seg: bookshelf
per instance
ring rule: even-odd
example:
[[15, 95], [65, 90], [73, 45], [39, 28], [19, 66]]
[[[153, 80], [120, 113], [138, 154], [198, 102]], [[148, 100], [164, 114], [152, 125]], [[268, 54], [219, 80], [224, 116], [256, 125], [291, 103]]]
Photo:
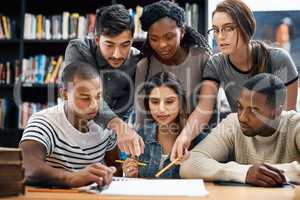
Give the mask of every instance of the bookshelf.
[[[47, 39], [43, 38], [39, 39], [33, 39], [24, 35], [26, 20], [26, 14], [30, 13], [35, 16], [41, 14], [46, 17], [57, 15], [62, 15], [63, 12], [76, 13], [80, 15], [85, 15], [88, 13], [95, 13], [95, 9], [105, 6], [118, 3], [123, 4], [126, 8], [135, 10], [138, 5], [143, 7], [148, 4], [159, 0], [71, 0], [8, 0], [0, 7], [0, 21], [2, 27], [2, 15], [10, 19], [11, 31], [13, 31], [10, 38], [2, 37], [0, 32], [0, 70], [2, 62], [5, 66], [9, 61], [10, 75], [9, 82], [6, 81], [2, 82], [0, 72], [0, 101], [2, 106], [5, 105], [5, 108], [0, 109], [1, 112], [6, 111], [5, 115], [0, 114], [1, 121], [0, 128], [0, 146], [13, 147], [17, 146], [22, 134], [23, 130], [19, 125], [20, 118], [19, 113], [22, 108], [22, 102], [39, 103], [50, 105], [54, 105], [58, 96], [57, 85], [54, 83], [46, 83], [48, 84], [29, 82], [22, 82], [22, 73], [17, 82], [14, 77], [18, 71], [22, 69], [24, 57], [29, 60], [34, 58], [38, 55], [45, 55], [48, 57], [57, 57], [64, 54], [66, 47], [71, 38], [63, 39]], [[186, 3], [198, 5], [198, 13], [199, 13], [197, 26], [200, 33], [206, 33], [207, 21], [207, 0], [177, 0], [176, 2], [185, 9]], [[133, 45], [139, 48], [145, 40], [137, 37]], [[19, 63], [14, 62], [18, 59]]]

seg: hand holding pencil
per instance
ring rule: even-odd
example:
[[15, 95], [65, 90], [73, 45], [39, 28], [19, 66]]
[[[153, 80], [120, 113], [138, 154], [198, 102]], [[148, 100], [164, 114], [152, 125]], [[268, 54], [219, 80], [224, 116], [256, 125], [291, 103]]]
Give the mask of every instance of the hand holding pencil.
[[179, 157], [177, 158], [170, 163], [166, 166], [156, 173], [155, 177], [157, 178], [161, 176], [164, 172], [168, 170], [174, 165], [178, 162], [179, 162], [181, 158]]
[[128, 177], [134, 178], [138, 177], [139, 171], [139, 163], [136, 159], [132, 158], [128, 158], [123, 162], [122, 166], [123, 172], [127, 178]]
[[184, 156], [178, 157], [175, 159], [170, 163], [166, 166], [157, 172], [155, 176], [157, 178], [161, 176], [164, 172], [170, 169], [173, 165], [177, 165], [182, 163], [184, 161], [189, 157], [190, 153], [189, 151], [185, 150], [185, 152]]

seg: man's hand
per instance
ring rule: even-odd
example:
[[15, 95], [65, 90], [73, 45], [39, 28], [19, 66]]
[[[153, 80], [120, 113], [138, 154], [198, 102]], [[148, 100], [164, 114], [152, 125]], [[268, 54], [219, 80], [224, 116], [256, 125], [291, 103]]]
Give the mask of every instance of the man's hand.
[[133, 156], [138, 156], [144, 152], [144, 143], [142, 138], [131, 128], [125, 122], [118, 118], [114, 118], [109, 122], [108, 127], [109, 128], [116, 132], [117, 136], [117, 142], [120, 149], [122, 151]]
[[71, 172], [68, 180], [69, 186], [74, 187], [79, 187], [87, 185], [95, 182], [96, 183], [100, 186], [102, 186], [107, 185], [111, 183], [113, 174], [117, 171], [115, 167], [108, 167], [103, 165], [99, 163], [95, 163], [97, 164], [92, 164], [76, 172]]
[[188, 149], [189, 149], [192, 139], [191, 135], [190, 137], [183, 129], [183, 131], [177, 138], [172, 148], [171, 157], [171, 159], [172, 161], [179, 157], [181, 158], [180, 163], [189, 158]]
[[269, 187], [281, 185], [281, 184], [286, 183], [286, 179], [282, 171], [271, 166], [266, 164], [262, 164], [258, 165], [254, 165], [251, 167], [249, 169], [247, 173], [246, 179], [246, 183], [252, 184], [258, 186], [265, 187]]

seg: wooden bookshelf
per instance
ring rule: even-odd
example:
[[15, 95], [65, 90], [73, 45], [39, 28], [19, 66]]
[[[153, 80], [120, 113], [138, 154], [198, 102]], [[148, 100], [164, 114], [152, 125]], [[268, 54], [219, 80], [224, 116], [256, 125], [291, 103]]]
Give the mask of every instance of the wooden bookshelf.
[[[15, 22], [15, 37], [10, 39], [0, 39], [0, 63], [19, 61], [20, 70], [22, 67], [22, 62], [23, 58], [28, 58], [40, 54], [44, 54], [48, 56], [54, 56], [63, 55], [70, 39], [28, 39], [24, 38], [25, 13], [29, 13], [35, 15], [41, 14], [44, 16], [49, 16], [61, 14], [65, 11], [72, 13], [76, 12], [82, 15], [89, 13], [95, 13], [96, 9], [105, 6], [118, 3], [122, 4], [127, 8], [135, 9], [138, 5], [143, 7], [148, 4], [159, 1], [157, 0], [84, 0], [8, 0], [0, 8], [0, 15], [4, 15], [12, 18]], [[9, 112], [7, 115], [7, 127], [0, 128], [0, 146], [16, 146], [22, 134], [23, 129], [18, 129], [18, 117], [19, 107], [21, 102], [28, 102], [50, 104], [55, 102], [58, 95], [58, 86], [55, 84], [27, 84], [20, 83], [0, 84], [0, 98], [8, 99], [8, 108]], [[205, 34], [207, 21], [206, 17], [207, 11], [207, 0], [185, 0], [181, 1], [177, 0], [178, 4], [184, 8], [186, 3], [193, 3], [197, 4], [199, 8], [198, 31]], [[133, 46], [139, 48], [146, 39], [135, 39]]]
[[8, 128], [4, 129], [0, 129], [0, 146], [3, 147], [17, 147], [20, 140], [22, 136], [23, 130], [24, 129], [12, 128]]

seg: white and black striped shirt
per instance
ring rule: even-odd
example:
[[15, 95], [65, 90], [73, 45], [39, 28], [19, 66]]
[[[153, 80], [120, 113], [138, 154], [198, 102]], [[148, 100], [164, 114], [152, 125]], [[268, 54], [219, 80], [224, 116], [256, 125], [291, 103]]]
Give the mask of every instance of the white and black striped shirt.
[[79, 132], [67, 119], [63, 107], [63, 103], [58, 105], [41, 111], [32, 115], [29, 120], [28, 124], [24, 131], [23, 136], [20, 143], [26, 140], [33, 140], [39, 142], [45, 146], [47, 153], [46, 162], [51, 166], [57, 168], [62, 168], [73, 171], [81, 169], [91, 164], [101, 162], [99, 163], [104, 163], [104, 158], [106, 151], [111, 151], [116, 145], [116, 135], [107, 129], [105, 130], [92, 121], [88, 124], [89, 128], [89, 132], [85, 133]]

